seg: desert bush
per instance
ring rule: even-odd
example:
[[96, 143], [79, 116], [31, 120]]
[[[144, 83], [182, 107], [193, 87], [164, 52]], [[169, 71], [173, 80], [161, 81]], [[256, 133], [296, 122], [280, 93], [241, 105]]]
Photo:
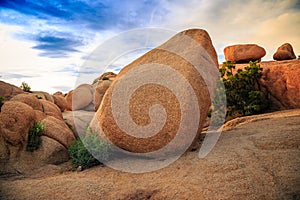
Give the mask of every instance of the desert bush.
[[25, 92], [31, 92], [31, 88], [26, 82], [22, 82], [21, 86], [19, 87]]
[[40, 144], [41, 144], [41, 140], [40, 136], [41, 136], [45, 129], [45, 126], [40, 122], [35, 122], [33, 126], [33, 127], [30, 128], [28, 137], [28, 141], [26, 149], [28, 151], [33, 151], [39, 148]]
[[256, 114], [262, 112], [268, 108], [268, 102], [266, 97], [261, 90], [259, 83], [259, 79], [262, 77], [262, 69], [256, 60], [255, 62], [250, 61], [248, 66], [243, 69], [245, 70], [239, 69], [234, 74], [235, 64], [229, 61], [225, 61], [220, 69], [221, 76], [223, 81], [226, 92], [227, 107], [227, 115], [232, 116], [237, 114], [248, 115]]
[[[86, 134], [73, 142], [70, 147], [69, 150], [70, 157], [72, 162], [75, 167], [81, 166], [84, 168], [89, 168], [96, 165], [103, 164], [98, 160], [106, 160], [109, 158], [110, 154], [110, 145], [107, 143], [101, 140], [100, 139], [97, 133], [93, 132], [91, 128], [89, 126], [86, 131]], [[88, 149], [85, 147], [88, 146]]]

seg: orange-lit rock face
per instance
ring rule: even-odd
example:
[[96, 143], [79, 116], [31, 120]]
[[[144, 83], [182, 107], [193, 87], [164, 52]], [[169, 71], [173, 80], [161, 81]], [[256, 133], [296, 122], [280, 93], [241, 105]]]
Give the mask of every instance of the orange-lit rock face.
[[229, 46], [224, 49], [224, 51], [225, 59], [228, 61], [232, 61], [236, 63], [248, 63], [249, 61], [253, 61], [260, 60], [264, 55], [265, 57], [266, 53], [265, 49], [255, 44], [239, 44], [237, 45]]
[[[202, 30], [193, 29], [179, 33], [162, 45], [150, 51], [122, 69], [104, 95], [102, 102], [91, 124], [92, 128], [99, 131], [100, 135], [104, 136], [118, 147], [129, 152], [138, 153], [144, 153], [153, 152], [163, 148], [167, 145], [170, 145], [169, 152], [185, 149], [191, 145], [199, 133], [205, 120], [210, 104], [210, 95], [204, 75], [197, 71], [195, 65], [200, 65], [213, 71], [217, 71], [217, 56], [209, 36], [206, 31]], [[201, 51], [193, 51], [195, 44], [203, 50]], [[178, 132], [184, 133], [178, 137]], [[189, 40], [183, 40], [186, 36]], [[175, 138], [177, 142], [173, 142]]]

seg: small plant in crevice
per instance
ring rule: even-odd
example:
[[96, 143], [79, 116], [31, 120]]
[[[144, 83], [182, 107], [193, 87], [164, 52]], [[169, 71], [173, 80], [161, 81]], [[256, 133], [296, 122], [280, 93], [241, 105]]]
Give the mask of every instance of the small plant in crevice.
[[38, 95], [36, 95], [34, 96], [38, 99], [43, 99], [42, 96]]
[[45, 126], [40, 122], [35, 122], [33, 126], [33, 127], [30, 128], [28, 137], [28, 141], [26, 149], [27, 151], [31, 151], [31, 152], [38, 149], [41, 143], [41, 139], [40, 136], [44, 133], [45, 129]]
[[256, 60], [255, 62], [250, 61], [248, 66], [243, 69], [239, 69], [234, 72], [235, 64], [229, 61], [225, 61], [219, 70], [221, 74], [222, 80], [225, 88], [227, 104], [227, 116], [244, 115], [249, 115], [261, 113], [268, 108], [269, 103], [265, 95], [261, 90], [259, 83], [259, 79], [262, 77], [262, 69]]
[[21, 86], [19, 87], [25, 92], [30, 92], [31, 94], [31, 88], [26, 82], [22, 82]]
[[[99, 138], [98, 134], [93, 131], [91, 127], [87, 127], [85, 135], [74, 141], [69, 148], [69, 152], [70, 156], [72, 162], [75, 167], [81, 166], [84, 168], [89, 168], [97, 165], [102, 164], [99, 160], [106, 160], [109, 158], [111, 149], [109, 144], [107, 142], [103, 141]], [[88, 148], [85, 147], [87, 146]]]
[[1, 113], [1, 108], [4, 103], [5, 99], [3, 96], [0, 96], [0, 111]]

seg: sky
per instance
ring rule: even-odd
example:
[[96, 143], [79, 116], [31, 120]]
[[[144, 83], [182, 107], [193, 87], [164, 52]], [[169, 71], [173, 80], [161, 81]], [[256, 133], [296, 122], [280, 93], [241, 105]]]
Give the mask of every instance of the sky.
[[[224, 61], [223, 49], [228, 45], [253, 43], [263, 47], [267, 53], [263, 61], [271, 60], [277, 48], [284, 43], [288, 42], [293, 46], [296, 56], [300, 55], [300, 0], [251, 0], [247, 1], [229, 0], [127, 0], [51, 0], [0, 0], [0, 80], [19, 86], [23, 81], [28, 83], [34, 91], [40, 90], [52, 93], [58, 91], [67, 92], [83, 82], [92, 83], [94, 79], [106, 71], [112, 71], [117, 72], [123, 67], [144, 53], [164, 42], [173, 35], [183, 30], [191, 28], [198, 28], [205, 29], [209, 34], [218, 55], [219, 63]], [[87, 60], [96, 59], [98, 66], [89, 68]]]

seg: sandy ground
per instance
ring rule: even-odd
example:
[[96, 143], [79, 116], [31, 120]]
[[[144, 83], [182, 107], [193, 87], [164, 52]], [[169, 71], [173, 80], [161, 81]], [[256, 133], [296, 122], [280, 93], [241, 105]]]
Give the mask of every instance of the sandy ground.
[[202, 159], [198, 158], [198, 152], [188, 152], [175, 162], [167, 167], [153, 172], [138, 174], [127, 173], [114, 170], [107, 167], [98, 166], [79, 172], [71, 172], [67, 171], [62, 173], [59, 166], [49, 166], [34, 172], [30, 175], [11, 177], [2, 177], [0, 181], [0, 199], [300, 199], [300, 110], [286, 111], [239, 119], [228, 123], [217, 144], [207, 157]]

